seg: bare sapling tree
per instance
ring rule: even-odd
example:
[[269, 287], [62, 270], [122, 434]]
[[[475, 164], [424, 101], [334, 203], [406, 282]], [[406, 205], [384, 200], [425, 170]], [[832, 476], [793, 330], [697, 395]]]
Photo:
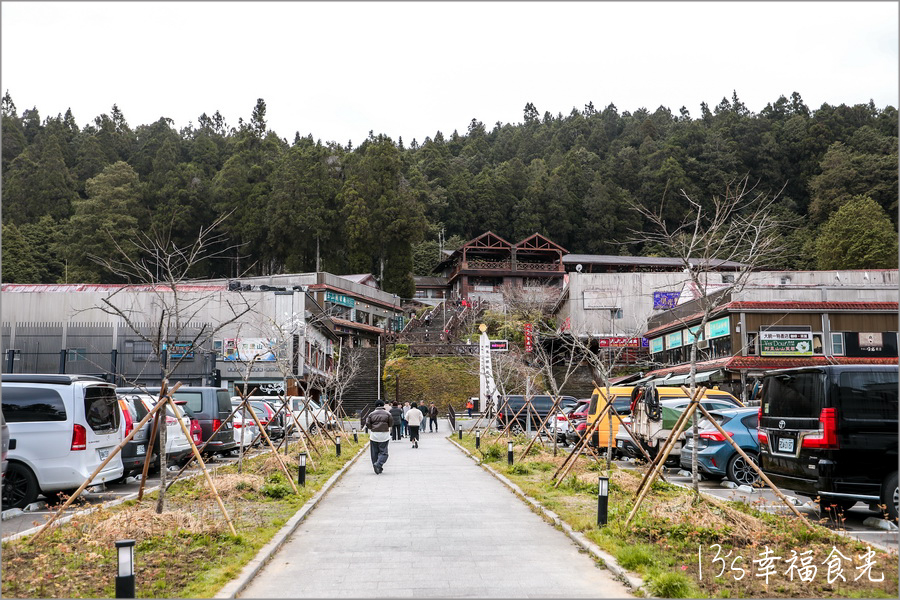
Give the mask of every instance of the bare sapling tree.
[[342, 432], [345, 428], [345, 422], [349, 417], [343, 407], [343, 395], [347, 391], [361, 371], [362, 367], [362, 354], [349, 347], [345, 347], [342, 338], [337, 349], [337, 355], [333, 362], [333, 368], [326, 373], [323, 385], [323, 392], [331, 399], [335, 414], [340, 423], [339, 427]]
[[[235, 248], [228, 245], [226, 236], [216, 231], [228, 215], [223, 215], [207, 227], [201, 228], [193, 241], [185, 246], [178, 245], [173, 239], [171, 226], [164, 231], [153, 228], [135, 232], [126, 237], [110, 234], [118, 254], [113, 257], [90, 257], [129, 284], [112, 291], [96, 308], [119, 319], [140, 339], [150, 345], [150, 355], [159, 363], [162, 391], [171, 386], [169, 381], [182, 363], [203, 352], [213, 352], [213, 340], [219, 332], [231, 326], [253, 310], [254, 305], [238, 292], [224, 292], [219, 288], [188, 284], [192, 274], [202, 262], [227, 256]], [[167, 472], [165, 420], [160, 430], [160, 490], [156, 509], [159, 514], [164, 510]], [[162, 392], [158, 401], [164, 401]]]
[[[745, 287], [754, 271], [780, 264], [786, 255], [784, 240], [785, 223], [778, 219], [775, 209], [781, 192], [770, 194], [757, 190], [757, 184], [751, 185], [748, 175], [727, 184], [724, 194], [705, 202], [698, 201], [681, 189], [678, 197], [686, 203], [683, 218], [674, 220], [668, 218], [664, 197], [657, 207], [634, 202], [631, 207], [644, 217], [649, 225], [645, 231], [634, 231], [634, 241], [664, 248], [671, 256], [680, 260], [682, 268], [689, 278], [689, 285], [696, 295], [700, 322], [692, 331], [690, 354], [690, 393], [694, 394], [696, 386], [698, 343], [703, 338], [706, 326], [718, 309]], [[692, 455], [692, 481], [695, 495], [699, 497], [699, 479], [696, 451]], [[725, 285], [712, 283], [711, 274], [715, 271], [726, 271], [731, 276]], [[692, 427], [694, 439], [698, 436], [698, 418], [694, 412]]]

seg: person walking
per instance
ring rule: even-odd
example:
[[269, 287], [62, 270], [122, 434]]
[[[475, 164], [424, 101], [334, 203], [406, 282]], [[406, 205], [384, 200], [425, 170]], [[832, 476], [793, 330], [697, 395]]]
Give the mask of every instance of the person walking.
[[380, 475], [383, 471], [383, 468], [388, 458], [388, 446], [390, 438], [389, 430], [391, 426], [392, 418], [390, 414], [386, 409], [383, 401], [377, 400], [374, 408], [366, 417], [363, 424], [364, 428], [370, 431], [370, 453], [375, 473]]
[[402, 438], [401, 430], [402, 426], [402, 410], [397, 401], [394, 401], [389, 411], [392, 418], [391, 438], [395, 441]]
[[429, 424], [429, 432], [436, 431], [438, 430], [438, 425], [437, 421], [438, 415], [438, 410], [435, 404], [431, 403], [428, 414], [430, 419]]
[[405, 402], [402, 408], [402, 416], [401, 423], [402, 427], [401, 434], [403, 437], [408, 436], [408, 425], [407, 414], [410, 409], [410, 402]]
[[407, 414], [407, 418], [409, 430], [409, 438], [412, 442], [412, 448], [418, 448], [418, 444], [420, 427], [424, 420], [424, 416], [417, 406], [417, 402], [412, 402], [411, 406]]
[[472, 416], [472, 411], [474, 407], [474, 403], [470, 397], [467, 401], [466, 406], [467, 414], [468, 412], [468, 417], [471, 418]]

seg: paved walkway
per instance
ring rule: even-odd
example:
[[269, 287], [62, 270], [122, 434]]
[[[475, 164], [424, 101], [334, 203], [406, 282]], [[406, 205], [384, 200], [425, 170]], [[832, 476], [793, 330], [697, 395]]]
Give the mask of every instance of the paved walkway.
[[629, 597], [628, 590], [563, 534], [534, 513], [506, 487], [475, 464], [447, 440], [445, 428], [439, 433], [425, 433], [418, 449], [412, 449], [406, 440], [390, 443], [390, 457], [381, 476], [374, 473], [368, 453], [360, 457], [244, 591], [241, 598], [360, 597], [385, 598], [485, 597], [496, 598], [559, 597]]

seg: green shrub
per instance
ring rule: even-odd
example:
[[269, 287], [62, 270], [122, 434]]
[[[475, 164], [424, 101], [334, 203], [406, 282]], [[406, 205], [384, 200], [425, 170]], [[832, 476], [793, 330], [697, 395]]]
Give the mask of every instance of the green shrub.
[[491, 461], [495, 461], [499, 460], [504, 456], [506, 449], [498, 444], [491, 444], [482, 448], [484, 448], [482, 452], [484, 456], [484, 461], [488, 462]]
[[655, 548], [651, 546], [643, 544], [623, 546], [616, 554], [616, 560], [622, 567], [631, 570], [635, 570], [641, 566], [649, 566], [655, 564], [654, 554]]
[[392, 360], [401, 358], [409, 356], [409, 346], [406, 344], [396, 344], [393, 350], [388, 356], [387, 360]]
[[527, 465], [521, 463], [517, 463], [508, 467], [507, 472], [511, 474], [520, 475], [527, 475], [531, 472]]
[[262, 486], [261, 491], [265, 496], [275, 499], [281, 499], [293, 493], [293, 490], [282, 474], [278, 473], [274, 473], [266, 478], [266, 483]]
[[655, 576], [649, 581], [648, 586], [650, 594], [659, 598], [685, 598], [691, 596], [691, 588], [690, 581], [684, 574], [675, 572], [664, 572]]

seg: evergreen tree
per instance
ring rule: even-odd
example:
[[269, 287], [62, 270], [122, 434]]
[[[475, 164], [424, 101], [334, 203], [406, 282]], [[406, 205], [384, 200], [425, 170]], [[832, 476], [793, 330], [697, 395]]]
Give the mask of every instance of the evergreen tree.
[[817, 267], [824, 270], [857, 269], [894, 269], [898, 267], [898, 241], [896, 229], [885, 211], [874, 200], [867, 196], [856, 196], [847, 202], [836, 211], [821, 228], [816, 241]]

